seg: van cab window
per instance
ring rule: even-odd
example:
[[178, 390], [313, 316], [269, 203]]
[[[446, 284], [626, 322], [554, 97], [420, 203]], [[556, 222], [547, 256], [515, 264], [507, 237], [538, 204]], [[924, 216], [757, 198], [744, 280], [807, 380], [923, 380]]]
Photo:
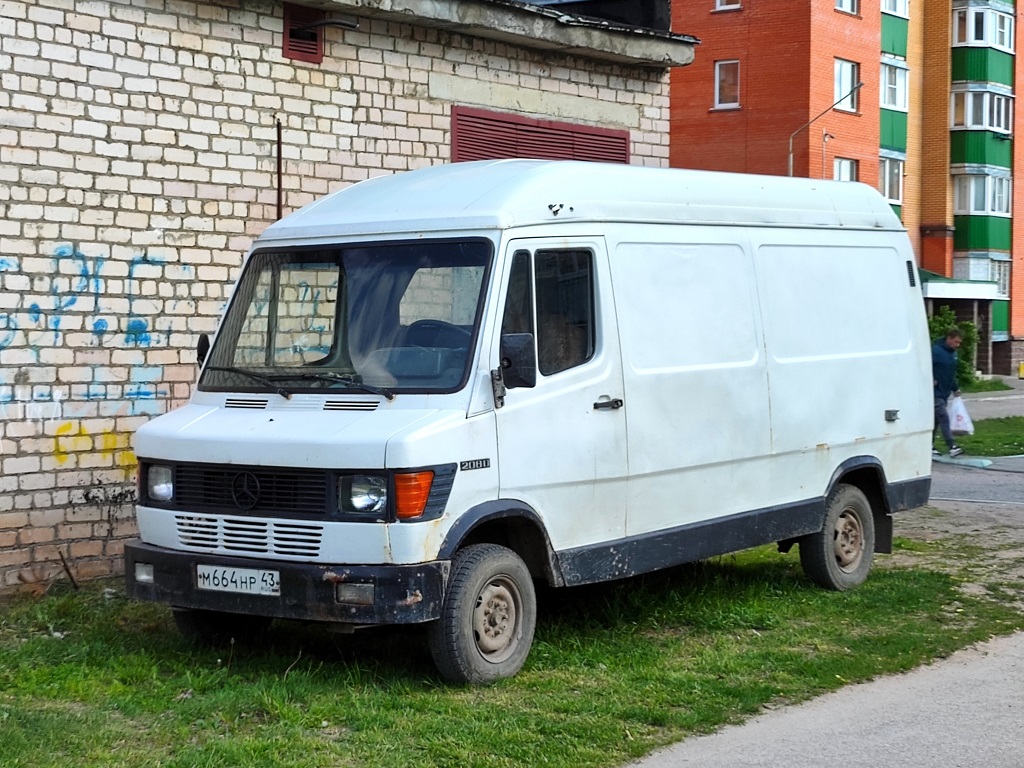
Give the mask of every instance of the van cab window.
[[593, 293], [593, 257], [590, 251], [580, 250], [538, 250], [535, 254], [535, 287], [537, 314], [538, 368], [543, 375], [551, 375], [580, 365], [593, 357], [595, 344]]
[[534, 333], [530, 256], [530, 252], [521, 250], [514, 253], [511, 269], [501, 330], [502, 334], [529, 333]]
[[492, 251], [490, 241], [477, 239], [461, 241], [425, 241], [364, 244], [314, 249], [289, 249], [254, 252], [247, 262], [200, 379], [199, 389], [210, 391], [268, 391], [283, 394], [327, 388], [358, 391], [409, 392], [451, 392], [461, 387], [467, 378]]

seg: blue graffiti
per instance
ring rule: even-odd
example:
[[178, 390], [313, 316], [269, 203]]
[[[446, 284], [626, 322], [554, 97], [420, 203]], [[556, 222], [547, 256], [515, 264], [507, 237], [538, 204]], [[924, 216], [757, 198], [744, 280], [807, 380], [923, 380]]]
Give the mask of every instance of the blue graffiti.
[[18, 329], [17, 319], [8, 314], [4, 313], [0, 313], [0, 349], [4, 349], [10, 346], [16, 337]]
[[[56, 247], [52, 255], [56, 279], [51, 281], [52, 309], [48, 310], [34, 302], [27, 308], [25, 317], [37, 328], [53, 331], [53, 346], [60, 345], [60, 331], [63, 317], [68, 310], [76, 305], [82, 296], [91, 296], [96, 313], [100, 312], [103, 284], [102, 271], [108, 259], [88, 257], [70, 243]], [[135, 304], [137, 300], [136, 271], [140, 265], [161, 265], [166, 262], [161, 258], [142, 253], [129, 262], [127, 286], [128, 313], [124, 328], [124, 341], [127, 346], [150, 346], [163, 342], [166, 338], [152, 332], [149, 320], [136, 313]], [[0, 349], [5, 349], [15, 343], [17, 331], [33, 329], [21, 327], [15, 314], [0, 314]], [[102, 317], [94, 317], [90, 330], [97, 344], [103, 344], [111, 329], [111, 321]], [[0, 271], [13, 271], [21, 268], [18, 260], [0, 257]]]
[[124, 388], [124, 395], [127, 399], [140, 400], [153, 400], [159, 397], [167, 397], [169, 394], [168, 390], [151, 385], [136, 384]]
[[125, 339], [128, 344], [132, 344], [140, 346], [150, 346], [152, 339], [151, 335], [148, 331], [148, 324], [146, 320], [139, 318], [133, 318], [128, 321], [125, 335]]

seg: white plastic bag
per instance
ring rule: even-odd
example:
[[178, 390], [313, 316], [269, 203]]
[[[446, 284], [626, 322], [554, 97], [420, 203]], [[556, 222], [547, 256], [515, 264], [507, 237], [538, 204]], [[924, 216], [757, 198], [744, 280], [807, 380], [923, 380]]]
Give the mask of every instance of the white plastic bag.
[[974, 432], [973, 422], [969, 415], [962, 398], [958, 396], [954, 396], [948, 406], [948, 413], [951, 430], [954, 435], [972, 435]]

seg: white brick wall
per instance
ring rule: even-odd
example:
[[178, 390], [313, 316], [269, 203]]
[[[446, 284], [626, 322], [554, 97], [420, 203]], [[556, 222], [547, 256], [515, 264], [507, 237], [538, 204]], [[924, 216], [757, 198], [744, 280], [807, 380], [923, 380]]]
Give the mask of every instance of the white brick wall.
[[283, 124], [285, 213], [341, 187], [369, 177], [446, 161], [450, 158], [450, 107], [455, 104], [630, 131], [634, 163], [668, 165], [668, 74], [623, 68], [410, 26], [364, 20], [359, 31], [326, 30], [327, 54], [322, 66], [293, 62], [281, 57], [281, 4], [249, 1], [241, 8], [200, 3], [39, 0], [0, 0], [0, 588], [50, 580], [62, 572], [58, 548], [78, 578], [118, 573], [123, 540], [131, 534], [135, 462], [129, 438], [138, 425], [186, 400], [195, 374], [195, 343], [199, 332], [212, 332], [251, 239], [276, 218], [276, 120]]

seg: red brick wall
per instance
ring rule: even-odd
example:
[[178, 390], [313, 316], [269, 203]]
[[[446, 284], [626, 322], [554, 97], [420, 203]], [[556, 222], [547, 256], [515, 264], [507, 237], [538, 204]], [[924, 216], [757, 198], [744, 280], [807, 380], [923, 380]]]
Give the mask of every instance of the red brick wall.
[[[714, 12], [714, 0], [673, 3], [673, 30], [701, 38], [693, 65], [672, 71], [670, 102], [671, 112], [670, 164], [674, 166], [783, 175], [787, 173], [789, 135], [833, 103], [834, 55], [861, 63], [861, 110], [858, 116], [831, 111], [794, 138], [794, 175], [822, 176], [822, 128], [837, 137], [826, 145], [825, 175], [831, 179], [833, 155], [859, 160], [861, 179], [876, 185], [878, 172], [878, 64], [880, 53], [880, 0], [865, 0], [862, 18], [837, 13], [830, 2], [813, 9], [806, 0], [776, 0], [770, 3], [746, 0], [742, 10]], [[714, 110], [714, 62], [725, 59], [741, 60], [740, 110]]]

